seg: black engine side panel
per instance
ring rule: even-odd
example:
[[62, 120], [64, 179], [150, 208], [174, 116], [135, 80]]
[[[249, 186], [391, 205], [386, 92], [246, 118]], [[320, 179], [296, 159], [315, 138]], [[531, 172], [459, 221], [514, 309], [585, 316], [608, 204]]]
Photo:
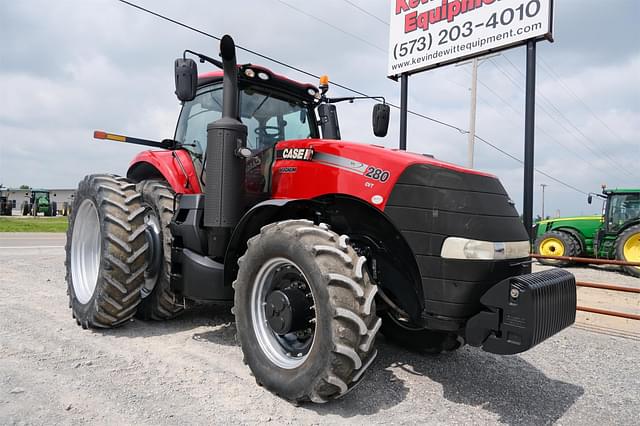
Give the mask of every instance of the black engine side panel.
[[425, 164], [408, 167], [394, 187], [386, 207], [385, 212], [405, 238], [414, 253], [420, 272], [425, 300], [425, 317], [468, 318], [481, 310], [480, 298], [491, 286], [506, 278], [530, 272], [530, 266], [521, 264], [518, 260], [491, 261], [442, 259], [440, 255], [443, 242], [448, 237], [460, 237], [478, 240], [503, 242], [528, 240], [528, 236], [516, 210], [499, 180], [489, 176], [465, 173]]

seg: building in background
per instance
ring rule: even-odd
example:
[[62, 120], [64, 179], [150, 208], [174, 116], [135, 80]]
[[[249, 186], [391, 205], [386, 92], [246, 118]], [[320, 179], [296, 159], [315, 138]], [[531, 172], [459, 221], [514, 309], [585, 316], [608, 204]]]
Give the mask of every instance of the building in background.
[[[7, 188], [2, 188], [2, 195], [6, 195], [8, 199], [12, 204], [14, 209], [19, 209], [23, 202], [29, 200], [31, 196], [31, 189]], [[51, 200], [56, 202], [60, 210], [65, 202], [72, 204], [76, 189], [59, 189], [35, 188], [36, 189], [43, 189], [49, 191]]]

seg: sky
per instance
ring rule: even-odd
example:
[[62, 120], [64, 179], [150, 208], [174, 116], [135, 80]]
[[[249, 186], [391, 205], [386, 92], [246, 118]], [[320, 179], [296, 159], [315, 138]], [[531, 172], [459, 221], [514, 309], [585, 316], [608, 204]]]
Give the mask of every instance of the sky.
[[[144, 148], [91, 139], [95, 129], [155, 140], [172, 138], [180, 105], [174, 95], [173, 62], [186, 48], [215, 56], [219, 45], [215, 40], [143, 13], [116, 0], [0, 1], [0, 183], [11, 188], [25, 184], [32, 187], [73, 188], [85, 174], [108, 172], [124, 175], [133, 156]], [[538, 42], [535, 167], [574, 188], [570, 188], [536, 172], [535, 180], [534, 215], [541, 213], [541, 184], [546, 184], [545, 216], [599, 213], [599, 204], [587, 205], [585, 192], [599, 192], [602, 183], [612, 187], [640, 187], [640, 25], [640, 3], [636, 0], [556, 0], [554, 42]], [[382, 0], [246, 0], [241, 2], [205, 1], [134, 0], [135, 3], [215, 35], [231, 34], [238, 44], [316, 74], [328, 74], [331, 80], [369, 94], [383, 96], [399, 105], [400, 85], [386, 77], [390, 3]], [[524, 158], [524, 85], [525, 47], [518, 47], [480, 63], [476, 134], [516, 157]], [[471, 69], [468, 65], [448, 66], [413, 75], [409, 81], [409, 109], [466, 130], [469, 126]], [[408, 149], [461, 165], [466, 165], [467, 134], [411, 115], [408, 122]], [[390, 132], [386, 138], [374, 138], [370, 125], [372, 103], [338, 104], [342, 137], [347, 140], [397, 147], [400, 115], [392, 109]], [[475, 167], [498, 176], [521, 212], [523, 187], [523, 165], [482, 143], [476, 143]], [[318, 84], [309, 77], [240, 51], [238, 61], [264, 65], [293, 79]], [[350, 93], [333, 86], [329, 95], [346, 96]]]

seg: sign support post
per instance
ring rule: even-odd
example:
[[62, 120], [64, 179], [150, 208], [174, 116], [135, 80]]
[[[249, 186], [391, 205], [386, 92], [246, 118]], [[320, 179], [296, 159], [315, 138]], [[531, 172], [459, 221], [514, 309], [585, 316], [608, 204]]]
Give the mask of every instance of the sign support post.
[[532, 239], [533, 209], [534, 164], [535, 118], [535, 98], [536, 76], [536, 40], [528, 40], [526, 47], [527, 52], [526, 67], [525, 137], [524, 162], [523, 215], [523, 222], [530, 237]]
[[400, 132], [399, 149], [405, 151], [406, 151], [407, 147], [407, 130], [408, 108], [408, 73], [401, 74], [401, 94], [400, 117]]

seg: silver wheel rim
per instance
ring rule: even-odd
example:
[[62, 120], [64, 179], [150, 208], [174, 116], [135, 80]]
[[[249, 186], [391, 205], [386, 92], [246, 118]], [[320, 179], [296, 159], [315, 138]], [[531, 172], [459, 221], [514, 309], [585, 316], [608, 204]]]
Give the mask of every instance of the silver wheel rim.
[[[296, 264], [284, 258], [273, 258], [265, 263], [260, 269], [256, 276], [251, 294], [251, 310], [253, 329], [262, 352], [266, 355], [269, 360], [279, 367], [285, 369], [293, 369], [298, 367], [304, 363], [312, 351], [315, 340], [316, 329], [315, 328], [311, 337], [311, 346], [307, 348], [304, 354], [291, 352], [287, 350], [282, 337], [276, 334], [268, 324], [265, 309], [267, 296], [274, 287], [273, 278], [275, 273], [284, 267], [294, 267], [304, 280], [311, 291], [308, 279]], [[311, 293], [315, 304], [315, 295], [311, 292]]]
[[98, 213], [95, 205], [93, 201], [89, 199], [85, 199], [78, 209], [74, 222], [71, 245], [71, 271], [73, 287], [76, 298], [82, 304], [86, 304], [91, 299], [96, 288], [100, 264], [101, 250], [101, 233]]

